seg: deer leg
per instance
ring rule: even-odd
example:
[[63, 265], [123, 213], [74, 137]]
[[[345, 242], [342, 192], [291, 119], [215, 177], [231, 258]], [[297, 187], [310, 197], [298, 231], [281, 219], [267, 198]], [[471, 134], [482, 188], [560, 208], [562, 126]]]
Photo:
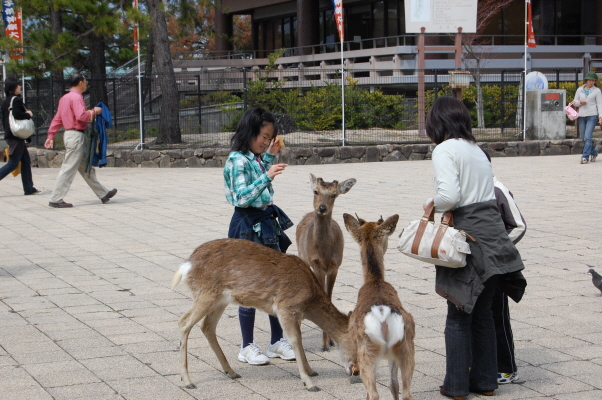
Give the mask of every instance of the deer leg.
[[370, 349], [368, 344], [364, 343], [358, 346], [358, 362], [360, 370], [360, 377], [367, 391], [367, 400], [379, 400], [379, 395], [377, 390], [375, 373], [376, 363], [378, 359], [378, 351], [373, 351], [376, 349]]
[[192, 308], [180, 318], [178, 324], [181, 330], [180, 349], [181, 363], [181, 377], [187, 389], [193, 389], [197, 387], [191, 381], [188, 370], [187, 349], [187, 344], [190, 331], [194, 325], [198, 323], [207, 314], [206, 310], [208, 309], [209, 303], [205, 304], [204, 303], [195, 301]]
[[[318, 280], [324, 289], [326, 293], [328, 293], [326, 279], [326, 275], [323, 270], [321, 264], [317, 263], [313, 265], [313, 270]], [[323, 330], [322, 346], [321, 351], [329, 351], [329, 339], [327, 334]]]
[[218, 342], [216, 334], [216, 327], [227, 305], [228, 304], [220, 304], [204, 318], [201, 328], [202, 331], [219, 361], [225, 373], [229, 375], [229, 377], [233, 379], [240, 378], [240, 375], [235, 372], [231, 367], [226, 358]]
[[414, 344], [406, 337], [400, 351], [396, 358], [401, 370], [402, 384], [402, 400], [413, 400], [413, 397], [410, 391], [411, 383], [415, 366], [415, 353]]
[[398, 366], [395, 360], [389, 360], [388, 365], [389, 363], [390, 379], [390, 383], [389, 387], [394, 399], [395, 400], [399, 400], [399, 387], [398, 370]]
[[[332, 272], [326, 275], [325, 288], [326, 293], [327, 293], [328, 298], [332, 303], [332, 297], [334, 285], [338, 272], [338, 267], [336, 267]], [[329, 346], [334, 346], [335, 344], [334, 340], [327, 335], [325, 334], [322, 336], [325, 336], [326, 342]]]
[[298, 320], [289, 315], [285, 315], [284, 313], [279, 313], [278, 317], [283, 329], [286, 333], [287, 339], [294, 350], [299, 370], [300, 376], [308, 390], [312, 392], [321, 390], [316, 386], [314, 385], [310, 377], [318, 375], [309, 365], [303, 347], [300, 326]]

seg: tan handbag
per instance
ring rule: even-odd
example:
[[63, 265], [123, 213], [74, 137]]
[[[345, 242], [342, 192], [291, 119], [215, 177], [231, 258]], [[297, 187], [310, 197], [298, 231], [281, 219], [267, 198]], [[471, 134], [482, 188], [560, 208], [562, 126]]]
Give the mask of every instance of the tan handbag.
[[400, 234], [400, 240], [397, 246], [400, 252], [410, 257], [429, 263], [452, 268], [458, 268], [466, 266], [466, 255], [471, 253], [469, 244], [466, 241], [467, 234], [463, 231], [458, 230], [453, 227], [453, 215], [451, 211], [447, 211], [443, 215], [441, 224], [435, 226], [434, 219], [434, 203], [432, 200], [428, 205], [422, 218], [411, 222]]

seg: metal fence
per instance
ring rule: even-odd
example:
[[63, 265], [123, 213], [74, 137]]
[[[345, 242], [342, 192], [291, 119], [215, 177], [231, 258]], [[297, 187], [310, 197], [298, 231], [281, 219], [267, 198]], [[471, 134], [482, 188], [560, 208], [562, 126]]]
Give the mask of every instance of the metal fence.
[[[228, 147], [230, 138], [240, 117], [245, 109], [258, 105], [270, 110], [276, 115], [280, 132], [289, 146], [329, 146], [347, 144], [425, 143], [429, 140], [418, 132], [418, 107], [417, 100], [418, 74], [416, 70], [345, 70], [345, 132], [342, 128], [341, 69], [306, 68], [292, 68], [284, 70], [258, 70], [236, 69], [176, 73], [179, 100], [179, 119], [183, 143], [168, 147]], [[479, 141], [515, 140], [522, 137], [522, 87], [523, 73], [519, 70], [487, 71], [481, 74], [480, 82], [483, 93], [483, 127], [477, 127], [477, 93], [474, 78], [469, 89], [463, 89], [463, 100], [473, 116], [473, 132]], [[134, 148], [141, 143], [137, 77], [131, 73], [120, 77], [97, 81], [91, 78], [89, 87], [104, 87], [103, 98], [113, 115], [113, 127], [108, 131], [110, 148]], [[32, 146], [42, 146], [59, 99], [69, 88], [67, 82], [56, 82], [49, 78], [27, 80], [25, 86], [26, 105], [34, 114], [37, 132], [32, 138]], [[153, 148], [161, 116], [162, 97], [160, 86], [161, 75], [143, 78], [143, 140], [147, 148]], [[426, 70], [425, 75], [425, 106], [427, 110], [437, 96], [452, 95], [448, 83], [449, 75], [447, 70]], [[544, 72], [551, 85], [577, 87], [580, 70], [549, 70]], [[61, 149], [62, 143], [60, 134], [54, 145]], [[91, 97], [87, 94], [84, 98], [90, 108]]]

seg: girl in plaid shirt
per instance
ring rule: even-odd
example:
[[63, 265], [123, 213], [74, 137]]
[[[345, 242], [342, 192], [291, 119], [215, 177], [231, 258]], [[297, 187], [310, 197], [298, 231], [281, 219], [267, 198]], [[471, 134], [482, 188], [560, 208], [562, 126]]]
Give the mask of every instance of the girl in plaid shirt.
[[[293, 225], [284, 212], [274, 204], [272, 182], [275, 177], [283, 173], [286, 164], [273, 164], [276, 155], [282, 147], [277, 139], [277, 130], [273, 114], [259, 107], [256, 107], [245, 112], [231, 141], [231, 150], [224, 168], [224, 182], [226, 199], [235, 209], [229, 227], [228, 237], [250, 240], [285, 253], [291, 242], [283, 231]], [[270, 315], [271, 340], [266, 353], [254, 342], [253, 337], [255, 314], [255, 308], [239, 307], [239, 318], [242, 335], [241, 349], [238, 358], [241, 362], [246, 362], [252, 365], [261, 365], [269, 362], [268, 358], [279, 357], [286, 360], [295, 360], [294, 351], [283, 336], [283, 331], [277, 317]], [[267, 151], [262, 158], [261, 155], [267, 147]]]

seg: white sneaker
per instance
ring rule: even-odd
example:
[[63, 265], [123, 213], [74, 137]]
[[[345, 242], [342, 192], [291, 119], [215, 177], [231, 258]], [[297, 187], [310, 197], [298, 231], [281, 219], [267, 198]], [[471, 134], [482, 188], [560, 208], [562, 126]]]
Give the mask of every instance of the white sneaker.
[[285, 338], [281, 338], [279, 341], [273, 344], [269, 345], [267, 350], [266, 355], [271, 358], [279, 357], [282, 359], [289, 361], [295, 360], [295, 355], [293, 349]]
[[238, 357], [239, 361], [248, 363], [251, 365], [263, 365], [269, 363], [269, 359], [263, 353], [260, 347], [256, 343], [252, 343], [242, 349], [242, 345]]

